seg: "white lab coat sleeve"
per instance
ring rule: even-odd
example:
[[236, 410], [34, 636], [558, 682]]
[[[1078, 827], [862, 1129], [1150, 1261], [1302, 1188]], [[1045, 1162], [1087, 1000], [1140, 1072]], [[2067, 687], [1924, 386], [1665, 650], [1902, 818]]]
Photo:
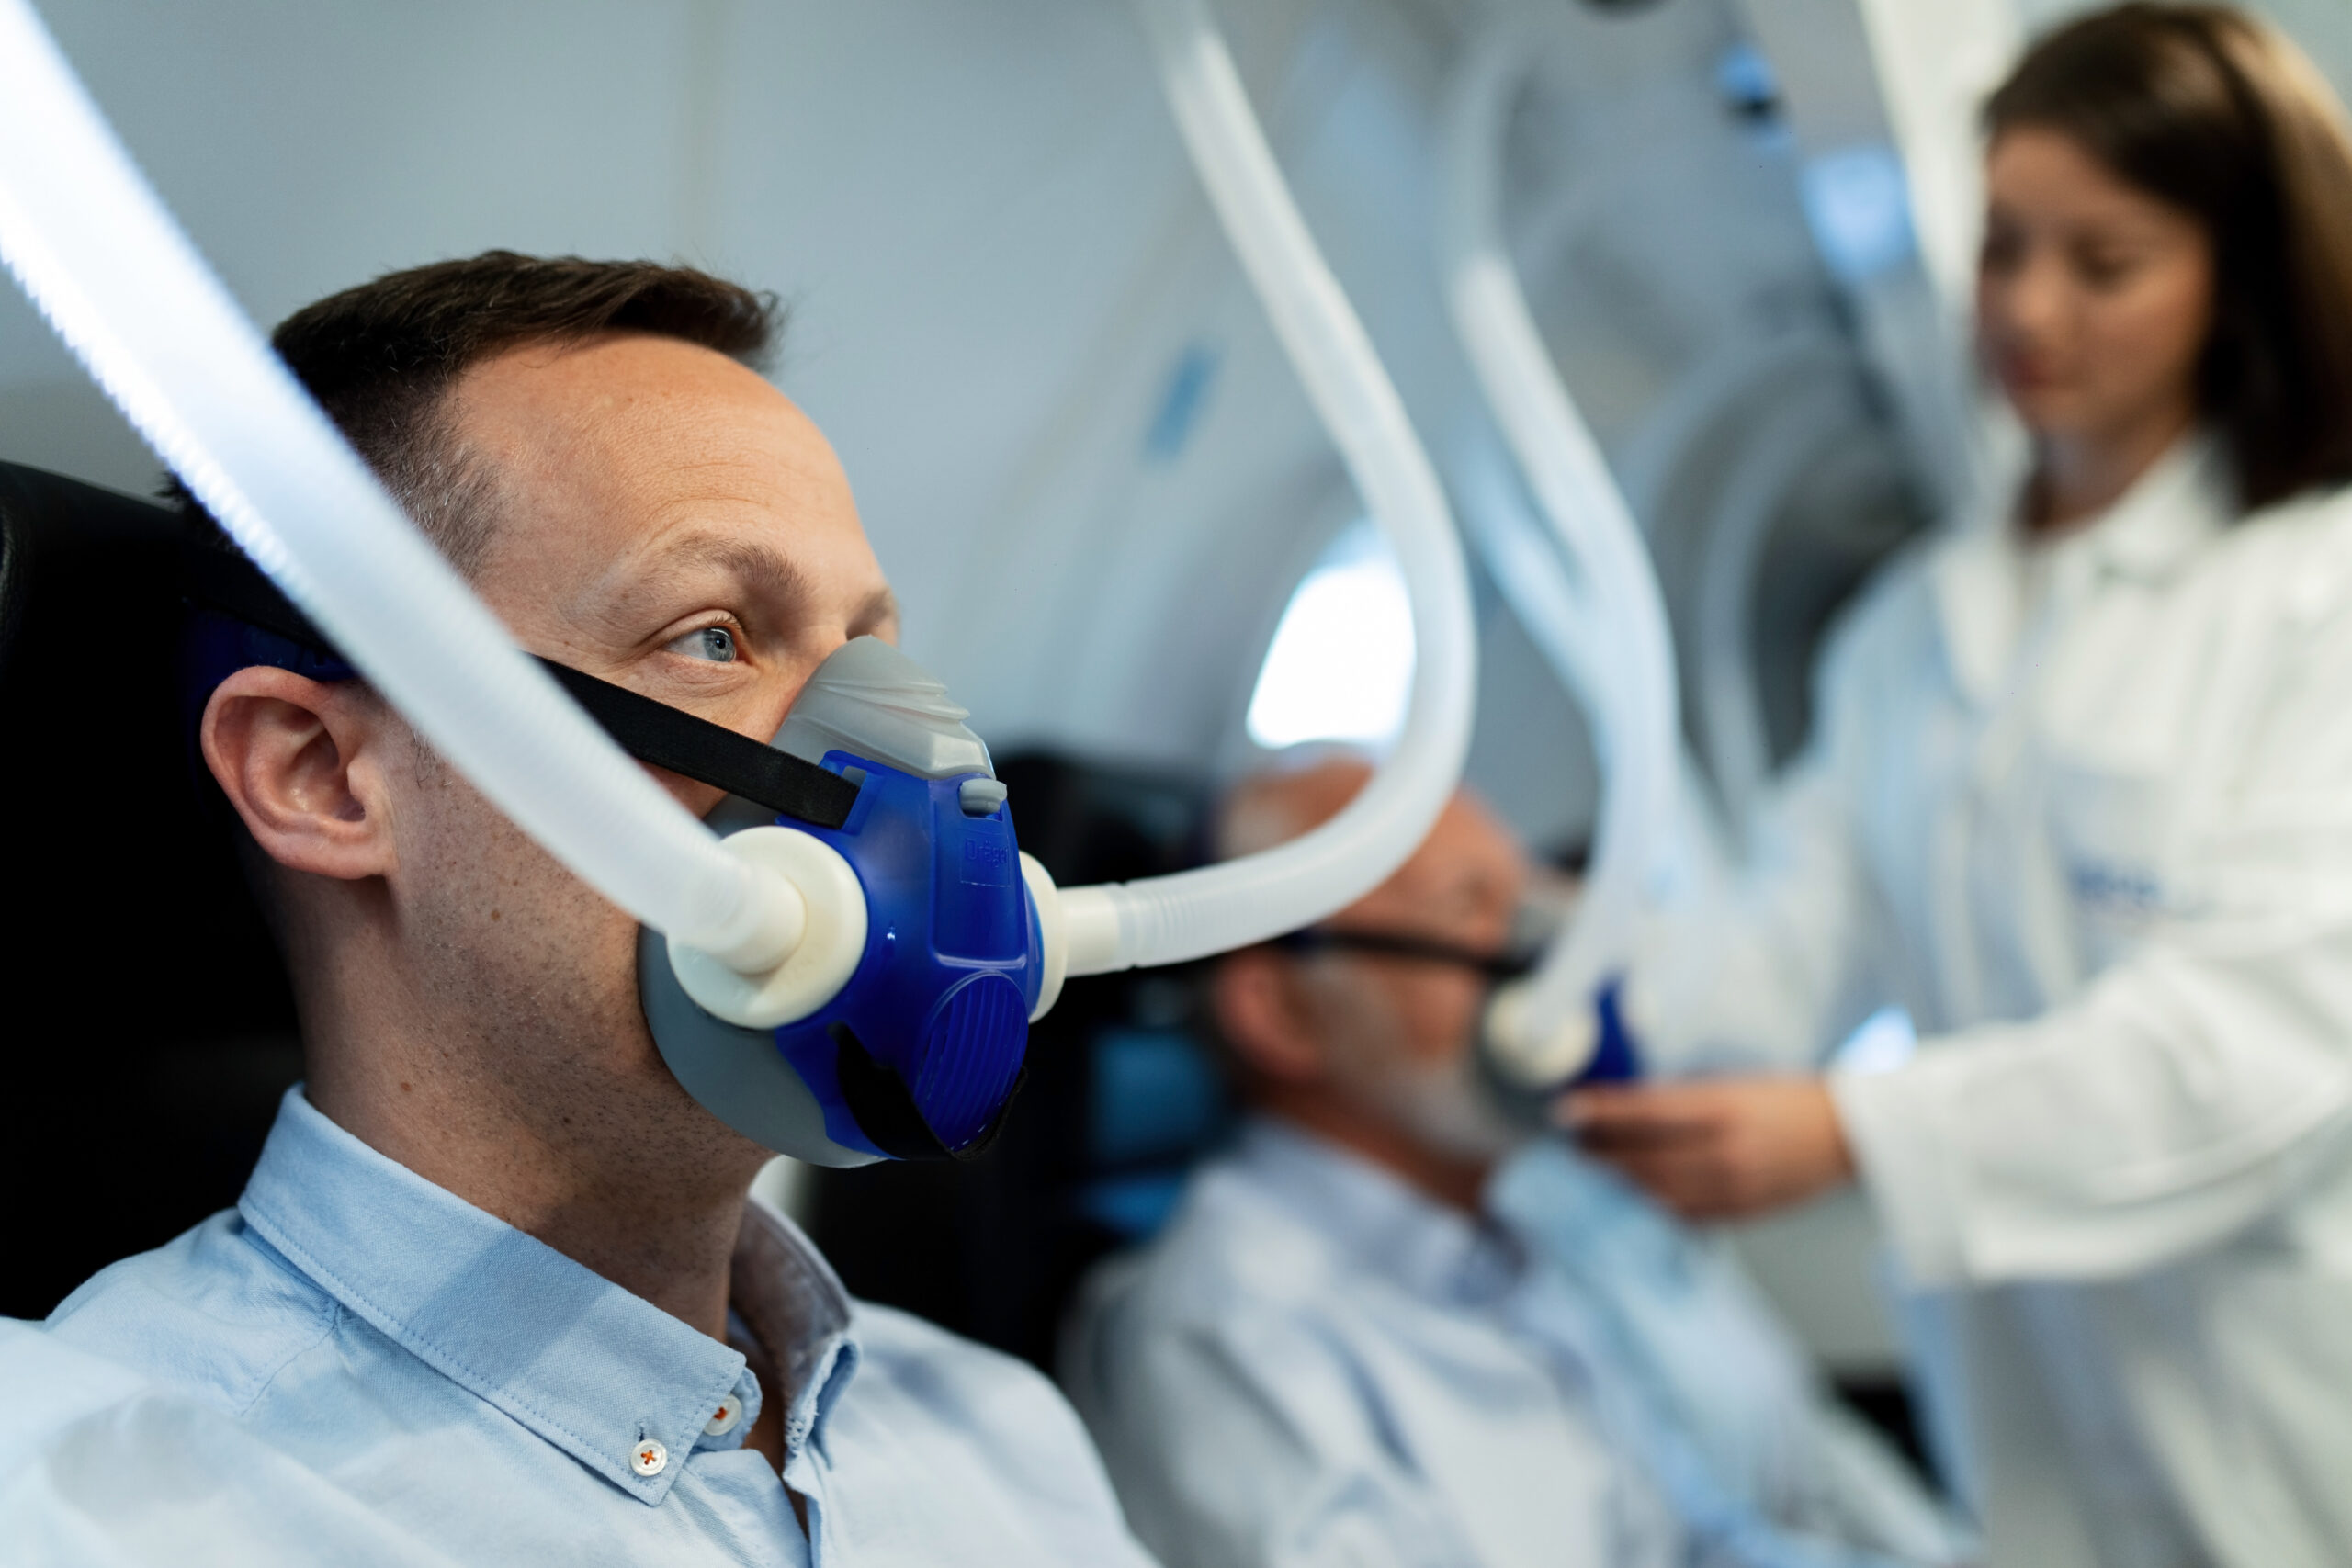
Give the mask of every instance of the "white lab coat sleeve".
[[1723, 1069], [1810, 1068], [1879, 1000], [1874, 978], [1883, 924], [1856, 840], [1860, 748], [1892, 640], [1924, 591], [1917, 572], [1899, 568], [1884, 575], [1834, 633], [1816, 677], [1814, 733], [1747, 829], [1747, 848], [1738, 865], [1653, 912], [1637, 932], [1628, 976], [1628, 1016], [1650, 1068], [1668, 1075]]
[[2027, 1022], [1973, 1028], [1927, 1044], [1895, 1072], [1831, 1079], [1846, 1132], [1907, 1272], [1921, 1285], [2119, 1277], [2161, 1266], [2210, 1247], [2280, 1210], [2342, 1157], [2352, 1120], [2352, 608], [2312, 606], [2323, 575], [2243, 594], [2224, 655], [2261, 647], [2254, 680], [2222, 692], [2191, 766], [2222, 758], [2209, 799], [2183, 821], [2181, 898], [2146, 940], [2070, 1004]]

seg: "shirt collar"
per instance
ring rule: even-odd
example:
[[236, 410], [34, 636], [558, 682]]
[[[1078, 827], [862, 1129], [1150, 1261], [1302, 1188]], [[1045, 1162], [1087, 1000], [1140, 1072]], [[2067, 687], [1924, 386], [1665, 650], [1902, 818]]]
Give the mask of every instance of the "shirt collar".
[[[298, 1087], [288, 1091], [239, 1207], [250, 1228], [349, 1311], [469, 1391], [649, 1506], [665, 1497], [716, 1412], [729, 1397], [742, 1402], [738, 1432], [757, 1417], [760, 1393], [741, 1354], [380, 1154], [318, 1112]], [[738, 1296], [758, 1296], [752, 1323], [788, 1382], [797, 1367], [848, 1370], [846, 1296], [810, 1247], [782, 1219], [761, 1211], [738, 1244]], [[747, 1246], [752, 1259], [794, 1281], [748, 1293], [741, 1290]], [[812, 1415], [800, 1425], [803, 1438], [818, 1415], [820, 1377], [805, 1380]], [[649, 1476], [638, 1461], [651, 1441], [661, 1445], [664, 1461]], [[814, 1308], [806, 1319], [791, 1316], [805, 1303]]]
[[2204, 544], [2227, 528], [2236, 511], [2226, 454], [2211, 435], [2198, 432], [2174, 444], [2101, 517], [2046, 546], [2025, 538], [2007, 505], [1943, 543], [1937, 552], [1929, 577], [1958, 683], [1980, 705], [1996, 698], [2025, 625], [2024, 560], [2028, 550], [2047, 550], [2054, 567], [2068, 557], [2066, 577], [2109, 574], [2146, 583], [2162, 582]]
[[1492, 1227], [1433, 1199], [1363, 1156], [1282, 1121], [1260, 1116], [1244, 1124], [1236, 1150], [1236, 1160], [1298, 1216], [1357, 1264], [1373, 1269], [1416, 1296], [1450, 1304], [1495, 1300], [1517, 1280], [1521, 1263], [1508, 1241]]
[[747, 1202], [732, 1262], [730, 1306], [767, 1357], [783, 1386], [776, 1393], [787, 1402], [782, 1425], [787, 1472], [802, 1449], [820, 1435], [826, 1417], [855, 1372], [861, 1355], [853, 1333], [851, 1299], [824, 1258], [790, 1221], [755, 1199]]

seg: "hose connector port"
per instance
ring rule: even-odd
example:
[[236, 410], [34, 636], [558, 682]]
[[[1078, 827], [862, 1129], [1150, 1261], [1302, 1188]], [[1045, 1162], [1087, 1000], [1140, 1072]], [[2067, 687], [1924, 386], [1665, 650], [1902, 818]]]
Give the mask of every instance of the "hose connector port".
[[1577, 1079], [1592, 1062], [1600, 1045], [1601, 1030], [1597, 1012], [1585, 1009], [1572, 1010], [1549, 1028], [1532, 1028], [1530, 983], [1518, 980], [1497, 988], [1488, 1003], [1484, 1019], [1483, 1043], [1489, 1060], [1505, 1082], [1515, 1088], [1533, 1091], [1548, 1090]]
[[754, 867], [756, 907], [743, 940], [722, 952], [707, 951], [670, 940], [668, 953], [681, 986], [698, 1005], [718, 1017], [744, 1027], [767, 1030], [813, 1015], [844, 987], [865, 953], [867, 935], [866, 898], [854, 870], [839, 852], [809, 833], [776, 824], [747, 829], [723, 840], [724, 847]]

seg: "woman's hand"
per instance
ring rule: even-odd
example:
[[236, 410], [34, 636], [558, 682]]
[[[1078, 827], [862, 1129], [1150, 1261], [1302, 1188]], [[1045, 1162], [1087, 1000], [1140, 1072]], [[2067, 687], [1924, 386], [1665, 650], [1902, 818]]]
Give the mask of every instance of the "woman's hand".
[[1569, 1093], [1555, 1108], [1555, 1116], [1588, 1154], [1607, 1163], [1686, 1220], [1709, 1221], [1749, 1218], [1807, 1201], [1853, 1179], [1857, 1171], [1833, 1101], [1821, 1077], [1783, 1076], [1596, 1087]]

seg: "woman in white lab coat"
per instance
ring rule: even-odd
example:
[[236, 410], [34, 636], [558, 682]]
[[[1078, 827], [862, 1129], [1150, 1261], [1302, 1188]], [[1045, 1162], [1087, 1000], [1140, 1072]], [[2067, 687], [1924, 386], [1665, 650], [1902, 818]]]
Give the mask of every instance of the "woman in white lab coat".
[[[1954, 1457], [1996, 1564], [2352, 1563], [2352, 164], [2340, 108], [2292, 46], [2228, 10], [2132, 6], [2077, 22], [2040, 42], [1986, 107], [1988, 211], [1978, 299], [1981, 356], [2030, 436], [2030, 457], [1985, 516], [1896, 564], [1846, 618], [1824, 662], [1815, 739], [1758, 831], [1742, 884], [1668, 919], [1632, 978], [1629, 1005], [1661, 1071], [1719, 1075], [1574, 1096], [1564, 1113], [1588, 1145], [1691, 1218], [1753, 1215], [1860, 1179], [1938, 1329], [1921, 1342], [1936, 1417], [1964, 1436]], [[1900, 1067], [1817, 1075], [1825, 1047], [1872, 1006], [1907, 1007], [1923, 1043]]]

